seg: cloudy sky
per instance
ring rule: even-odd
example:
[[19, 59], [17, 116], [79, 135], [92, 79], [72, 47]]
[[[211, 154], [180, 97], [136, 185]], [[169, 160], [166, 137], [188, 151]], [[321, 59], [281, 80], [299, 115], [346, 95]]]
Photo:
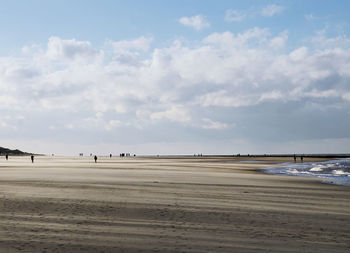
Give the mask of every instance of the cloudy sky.
[[350, 153], [350, 20], [349, 15], [350, 1], [262, 1], [194, 1], [189, 0], [107, 1], [26, 1], [0, 1], [0, 145], [37, 153], [75, 155], [81, 152], [103, 154], [127, 152], [139, 154], [184, 154], [289, 153]]

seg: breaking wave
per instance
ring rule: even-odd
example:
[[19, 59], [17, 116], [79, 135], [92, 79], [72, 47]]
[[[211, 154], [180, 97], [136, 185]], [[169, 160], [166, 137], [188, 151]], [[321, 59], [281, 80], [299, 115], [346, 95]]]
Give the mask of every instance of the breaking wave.
[[270, 174], [280, 174], [297, 176], [312, 177], [317, 177], [322, 181], [328, 183], [342, 185], [346, 185], [350, 186], [350, 159], [340, 159], [336, 160], [332, 160], [324, 162], [310, 163], [286, 163], [282, 164], [282, 167], [264, 168], [263, 171]]

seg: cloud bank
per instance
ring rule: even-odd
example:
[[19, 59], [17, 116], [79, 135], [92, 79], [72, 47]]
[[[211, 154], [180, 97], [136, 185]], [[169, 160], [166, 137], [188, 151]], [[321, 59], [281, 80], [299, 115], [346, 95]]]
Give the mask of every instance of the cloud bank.
[[[236, 142], [242, 139], [248, 142], [254, 139], [258, 143], [281, 140], [287, 142], [301, 140], [349, 138], [350, 84], [350, 43], [347, 37], [328, 38], [324, 33], [316, 34], [306, 45], [287, 50], [288, 31], [273, 35], [268, 29], [255, 27], [240, 33], [224, 32], [210, 34], [197, 43], [175, 40], [167, 47], [150, 48], [153, 38], [143, 37], [120, 41], [106, 41], [104, 48], [96, 48], [88, 41], [50, 37], [45, 46], [24, 46], [22, 55], [15, 57], [0, 57], [0, 84], [1, 138], [39, 139], [52, 142], [69, 141], [91, 145], [95, 143], [105, 143], [132, 144], [145, 146], [149, 143], [167, 143], [184, 142], [201, 143], [220, 140]], [[200, 22], [193, 28], [202, 29], [204, 25]], [[226, 153], [221, 148], [218, 153]], [[343, 124], [334, 125], [335, 121]]]

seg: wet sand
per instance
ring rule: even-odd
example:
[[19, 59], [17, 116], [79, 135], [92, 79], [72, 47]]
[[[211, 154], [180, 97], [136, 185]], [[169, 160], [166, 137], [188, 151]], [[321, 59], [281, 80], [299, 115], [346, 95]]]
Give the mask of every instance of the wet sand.
[[[314, 179], [263, 174], [255, 170], [262, 167], [273, 166], [277, 163], [292, 160], [292, 158], [216, 158], [99, 158], [96, 164], [91, 157], [78, 158], [60, 157], [35, 157], [35, 163], [31, 165], [29, 157], [10, 157], [8, 162], [1, 156], [0, 164], [0, 252], [350, 252], [350, 187], [323, 184]], [[307, 157], [305, 163], [311, 160]]]

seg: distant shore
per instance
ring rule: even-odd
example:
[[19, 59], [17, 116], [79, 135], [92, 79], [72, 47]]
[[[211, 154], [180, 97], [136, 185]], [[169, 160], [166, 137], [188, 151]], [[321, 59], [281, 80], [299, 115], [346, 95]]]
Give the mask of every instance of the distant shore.
[[0, 156], [3, 155], [32, 155], [32, 153], [30, 153], [24, 152], [18, 149], [12, 149], [1, 147], [0, 148]]

